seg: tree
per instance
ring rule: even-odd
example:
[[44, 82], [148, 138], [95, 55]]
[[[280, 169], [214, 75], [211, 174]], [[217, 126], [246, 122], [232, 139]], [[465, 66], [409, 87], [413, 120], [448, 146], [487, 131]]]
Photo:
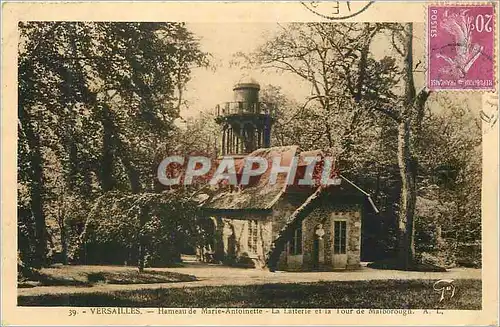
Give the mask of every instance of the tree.
[[[399, 263], [404, 270], [410, 268], [414, 258], [414, 216], [416, 197], [416, 183], [418, 162], [415, 149], [421, 135], [421, 127], [424, 116], [425, 104], [430, 93], [425, 91], [416, 92], [413, 76], [414, 67], [413, 58], [413, 31], [412, 24], [339, 24], [310, 23], [306, 24], [291, 24], [282, 28], [282, 32], [264, 44], [249, 60], [266, 69], [274, 69], [296, 75], [311, 84], [311, 97], [307, 99], [304, 106], [314, 103], [321, 109], [319, 116], [323, 117], [320, 125], [324, 126], [323, 134], [329, 148], [335, 146], [333, 134], [339, 135], [336, 149], [341, 161], [348, 161], [353, 155], [353, 146], [357, 143], [356, 134], [361, 135], [372, 129], [367, 127], [390, 125], [397, 131], [397, 164], [401, 182], [399, 195], [398, 222], [399, 238]], [[385, 45], [392, 43], [394, 56], [377, 60], [370, 52], [376, 37], [385, 39]], [[332, 128], [332, 115], [341, 123], [342, 128]], [[399, 54], [400, 60], [395, 59]]]
[[[207, 65], [206, 54], [200, 51], [198, 42], [182, 23], [117, 23], [77, 22], [26, 22], [19, 25], [21, 37], [18, 66], [19, 76], [19, 184], [23, 185], [27, 200], [20, 219], [34, 226], [34, 239], [30, 240], [37, 250], [33, 263], [38, 266], [45, 264], [47, 239], [46, 228], [48, 196], [54, 186], [51, 180], [64, 180], [65, 190], [82, 196], [82, 202], [91, 203], [105, 192], [118, 191], [139, 195], [151, 189], [156, 172], [154, 165], [157, 150], [170, 135], [174, 121], [178, 116], [183, 90], [193, 67]], [[144, 210], [141, 225], [146, 223], [148, 212]], [[49, 171], [49, 166], [58, 166], [57, 170]]]
[[[188, 245], [194, 245], [187, 240], [196, 240], [204, 231], [197, 228], [199, 224], [198, 207], [199, 203], [194, 193], [186, 188], [157, 192], [144, 192], [139, 195], [114, 191], [106, 192], [95, 201], [86, 218], [84, 227], [77, 241], [80, 245], [80, 250], [86, 252], [87, 259], [86, 263], [100, 263], [104, 262], [118, 264], [137, 262], [141, 271], [148, 265], [166, 265], [180, 260], [180, 251]], [[146, 222], [141, 221], [144, 209], [148, 208], [148, 218]], [[115, 249], [114, 253], [108, 250]]]
[[[419, 158], [419, 190], [416, 214], [418, 218], [416, 230], [416, 238], [426, 238], [426, 241], [416, 245], [419, 253], [426, 252], [429, 258], [451, 265], [457, 264], [480, 265], [481, 213], [481, 130], [479, 118], [474, 115], [474, 105], [480, 106], [481, 102], [479, 97], [457, 95], [452, 98], [445, 94], [438, 94], [429, 101], [435, 109], [433, 113], [429, 113], [422, 127], [422, 140], [418, 150]], [[424, 224], [428, 224], [426, 231], [422, 228]], [[435, 234], [431, 235], [432, 230]]]
[[414, 219], [417, 193], [417, 179], [418, 159], [415, 147], [420, 140], [426, 102], [429, 96], [429, 92], [424, 89], [417, 93], [415, 87], [413, 72], [414, 68], [413, 59], [413, 25], [410, 22], [401, 29], [397, 26], [391, 33], [398, 33], [403, 43], [403, 48], [400, 52], [404, 59], [403, 79], [404, 81], [404, 94], [401, 96], [399, 108], [395, 110], [393, 108], [389, 109], [384, 108], [381, 112], [393, 119], [398, 127], [398, 163], [402, 182], [401, 193], [401, 200], [399, 212], [399, 262], [404, 269], [409, 269], [414, 262], [415, 253], [414, 236], [414, 229], [415, 223]]
[[210, 112], [204, 112], [199, 114], [199, 116], [187, 118], [183, 121], [182, 125], [177, 127], [172, 134], [171, 150], [169, 149], [170, 155], [174, 152], [181, 155], [186, 155], [190, 153], [194, 153], [203, 154], [210, 157], [216, 158], [219, 153], [219, 140], [218, 138], [221, 132], [220, 126], [216, 123], [214, 114]]

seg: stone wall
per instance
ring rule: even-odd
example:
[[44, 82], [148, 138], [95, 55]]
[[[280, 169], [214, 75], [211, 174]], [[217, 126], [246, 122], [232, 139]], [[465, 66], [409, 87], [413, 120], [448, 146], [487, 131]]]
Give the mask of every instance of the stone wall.
[[273, 239], [277, 237], [280, 230], [285, 226], [287, 218], [291, 216], [298, 206], [295, 205], [283, 199], [278, 202], [274, 207], [272, 212], [272, 216], [270, 217], [273, 222], [272, 231], [272, 235]]
[[304, 259], [304, 269], [313, 269], [313, 263], [312, 257], [315, 237], [315, 234], [318, 224], [322, 224], [324, 232], [323, 241], [323, 248], [324, 258], [320, 258], [319, 270], [328, 270], [333, 269], [333, 248], [334, 238], [333, 225], [335, 220], [345, 220], [347, 225], [346, 245], [347, 263], [347, 268], [354, 268], [359, 266], [360, 262], [361, 236], [361, 208], [354, 206], [340, 210], [337, 208], [320, 207], [313, 210], [303, 221], [303, 237]]
[[[290, 255], [287, 248], [284, 252], [277, 269], [286, 270], [330, 270], [334, 269], [333, 255], [334, 229], [333, 222], [336, 220], [345, 220], [347, 226], [346, 239], [346, 268], [351, 269], [359, 267], [360, 261], [361, 237], [361, 209], [357, 206], [353, 206], [341, 209], [333, 207], [321, 206], [313, 210], [302, 222], [302, 242], [303, 250], [301, 255]], [[316, 235], [317, 227], [321, 223], [324, 234], [321, 239]], [[318, 258], [316, 263], [313, 257], [315, 243], [315, 239], [318, 239], [317, 244]]]
[[300, 271], [304, 270], [303, 261], [304, 263], [303, 255], [288, 255], [287, 257], [286, 266], [286, 270], [289, 271]]
[[[246, 266], [263, 267], [265, 264], [265, 256], [270, 248], [272, 232], [272, 224], [270, 218], [259, 216], [253, 217], [244, 217], [248, 219], [237, 219], [224, 217], [219, 220], [222, 222], [222, 243], [224, 247], [224, 262], [230, 264], [238, 264]], [[249, 247], [249, 227], [252, 222], [257, 230], [257, 240], [255, 250]]]
[[[272, 221], [272, 237], [271, 242], [277, 237], [279, 232], [285, 225], [288, 217], [290, 217], [294, 212], [306, 199], [306, 195], [301, 195], [300, 197], [294, 196], [285, 196], [277, 202], [273, 208], [271, 219]], [[286, 270], [293, 271], [302, 269], [302, 256], [293, 256], [297, 258], [290, 257], [288, 251], [288, 245], [282, 250], [277, 266], [277, 270]]]
[[[361, 206], [355, 204], [345, 205], [339, 205], [328, 203], [322, 203], [310, 213], [302, 222], [302, 255], [290, 255], [288, 245], [282, 250], [278, 264], [277, 269], [294, 271], [301, 270], [333, 270], [333, 245], [334, 241], [333, 224], [334, 220], [345, 220], [347, 225], [346, 260], [346, 268], [354, 268], [359, 267], [360, 261], [361, 237]], [[217, 228], [221, 245], [219, 248], [223, 251], [224, 263], [258, 267], [264, 267], [271, 244], [285, 223], [287, 218], [296, 210], [298, 201], [290, 201], [285, 197], [276, 204], [269, 215], [246, 215], [235, 218], [231, 217], [223, 217], [213, 218], [217, 223]], [[256, 223], [258, 240], [256, 251], [252, 251], [248, 246], [249, 236], [249, 226], [252, 220]], [[324, 234], [321, 241], [318, 241], [319, 249], [319, 265], [314, 264], [313, 256], [317, 225], [321, 223]]]

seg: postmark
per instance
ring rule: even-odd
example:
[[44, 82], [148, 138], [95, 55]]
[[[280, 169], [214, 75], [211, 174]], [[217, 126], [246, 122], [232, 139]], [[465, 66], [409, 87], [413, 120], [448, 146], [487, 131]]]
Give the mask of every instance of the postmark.
[[310, 11], [323, 18], [334, 20], [342, 20], [351, 18], [363, 12], [369, 8], [375, 1], [310, 1], [301, 3]]
[[481, 119], [484, 123], [483, 134], [488, 133], [494, 128], [498, 121], [498, 93], [485, 93], [482, 97], [482, 109], [479, 114]]
[[428, 68], [427, 85], [430, 90], [485, 90], [490, 91], [495, 89], [495, 65], [494, 46], [495, 20], [494, 7], [490, 5], [450, 5], [444, 6], [428, 6], [427, 25], [427, 33], [428, 43], [427, 52]]

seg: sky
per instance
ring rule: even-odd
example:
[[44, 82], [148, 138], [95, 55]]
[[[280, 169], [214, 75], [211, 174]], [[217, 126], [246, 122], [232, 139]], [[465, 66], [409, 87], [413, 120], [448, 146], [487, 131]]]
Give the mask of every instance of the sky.
[[185, 98], [188, 102], [188, 108], [181, 111], [182, 118], [198, 116], [200, 111], [206, 111], [214, 108], [217, 104], [232, 100], [232, 87], [243, 76], [250, 76], [257, 80], [262, 86], [269, 84], [282, 87], [283, 92], [288, 96], [297, 100], [304, 99], [309, 92], [300, 79], [289, 74], [281, 74], [269, 71], [263, 72], [259, 70], [245, 71], [237, 67], [231, 67], [230, 63], [235, 53], [240, 52], [249, 53], [253, 51], [269, 37], [278, 32], [279, 26], [275, 23], [188, 23], [187, 28], [200, 38], [201, 51], [209, 52], [212, 56], [212, 63], [216, 66], [215, 70], [199, 68], [193, 70], [191, 78], [186, 87]]
[[[199, 40], [202, 51], [209, 52], [212, 56], [211, 62], [216, 69], [197, 68], [192, 71], [191, 79], [186, 86], [184, 95], [187, 105], [181, 112], [181, 117], [186, 118], [196, 117], [202, 112], [211, 111], [217, 104], [232, 100], [232, 86], [244, 75], [253, 77], [263, 86], [270, 84], [281, 87], [283, 93], [290, 98], [302, 104], [311, 93], [310, 86], [292, 74], [273, 71], [263, 71], [259, 70], [245, 71], [238, 67], [231, 67], [231, 61], [235, 53], [239, 52], [250, 53], [279, 31], [281, 27], [276, 23], [187, 23], [187, 28], [196, 35]], [[421, 61], [420, 69], [424, 69], [425, 63], [425, 47], [424, 24], [414, 24], [414, 63]], [[387, 39], [381, 37], [372, 44], [372, 54], [377, 58], [381, 58], [387, 55], [394, 55], [392, 48], [388, 43]], [[414, 72], [415, 83], [418, 90], [424, 87], [425, 77], [424, 72]]]

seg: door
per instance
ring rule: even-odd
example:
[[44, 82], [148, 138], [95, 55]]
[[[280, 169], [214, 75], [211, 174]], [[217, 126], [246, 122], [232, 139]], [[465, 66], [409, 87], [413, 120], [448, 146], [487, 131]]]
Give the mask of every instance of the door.
[[313, 243], [312, 260], [312, 266], [313, 270], [317, 270], [319, 267], [319, 242], [320, 242], [319, 238], [315, 236], [314, 239]]
[[347, 222], [344, 220], [334, 220], [333, 228], [334, 226], [333, 235], [334, 233], [333, 251], [333, 259], [332, 257], [333, 268], [346, 268], [347, 264], [347, 253], [346, 249], [347, 235]]

